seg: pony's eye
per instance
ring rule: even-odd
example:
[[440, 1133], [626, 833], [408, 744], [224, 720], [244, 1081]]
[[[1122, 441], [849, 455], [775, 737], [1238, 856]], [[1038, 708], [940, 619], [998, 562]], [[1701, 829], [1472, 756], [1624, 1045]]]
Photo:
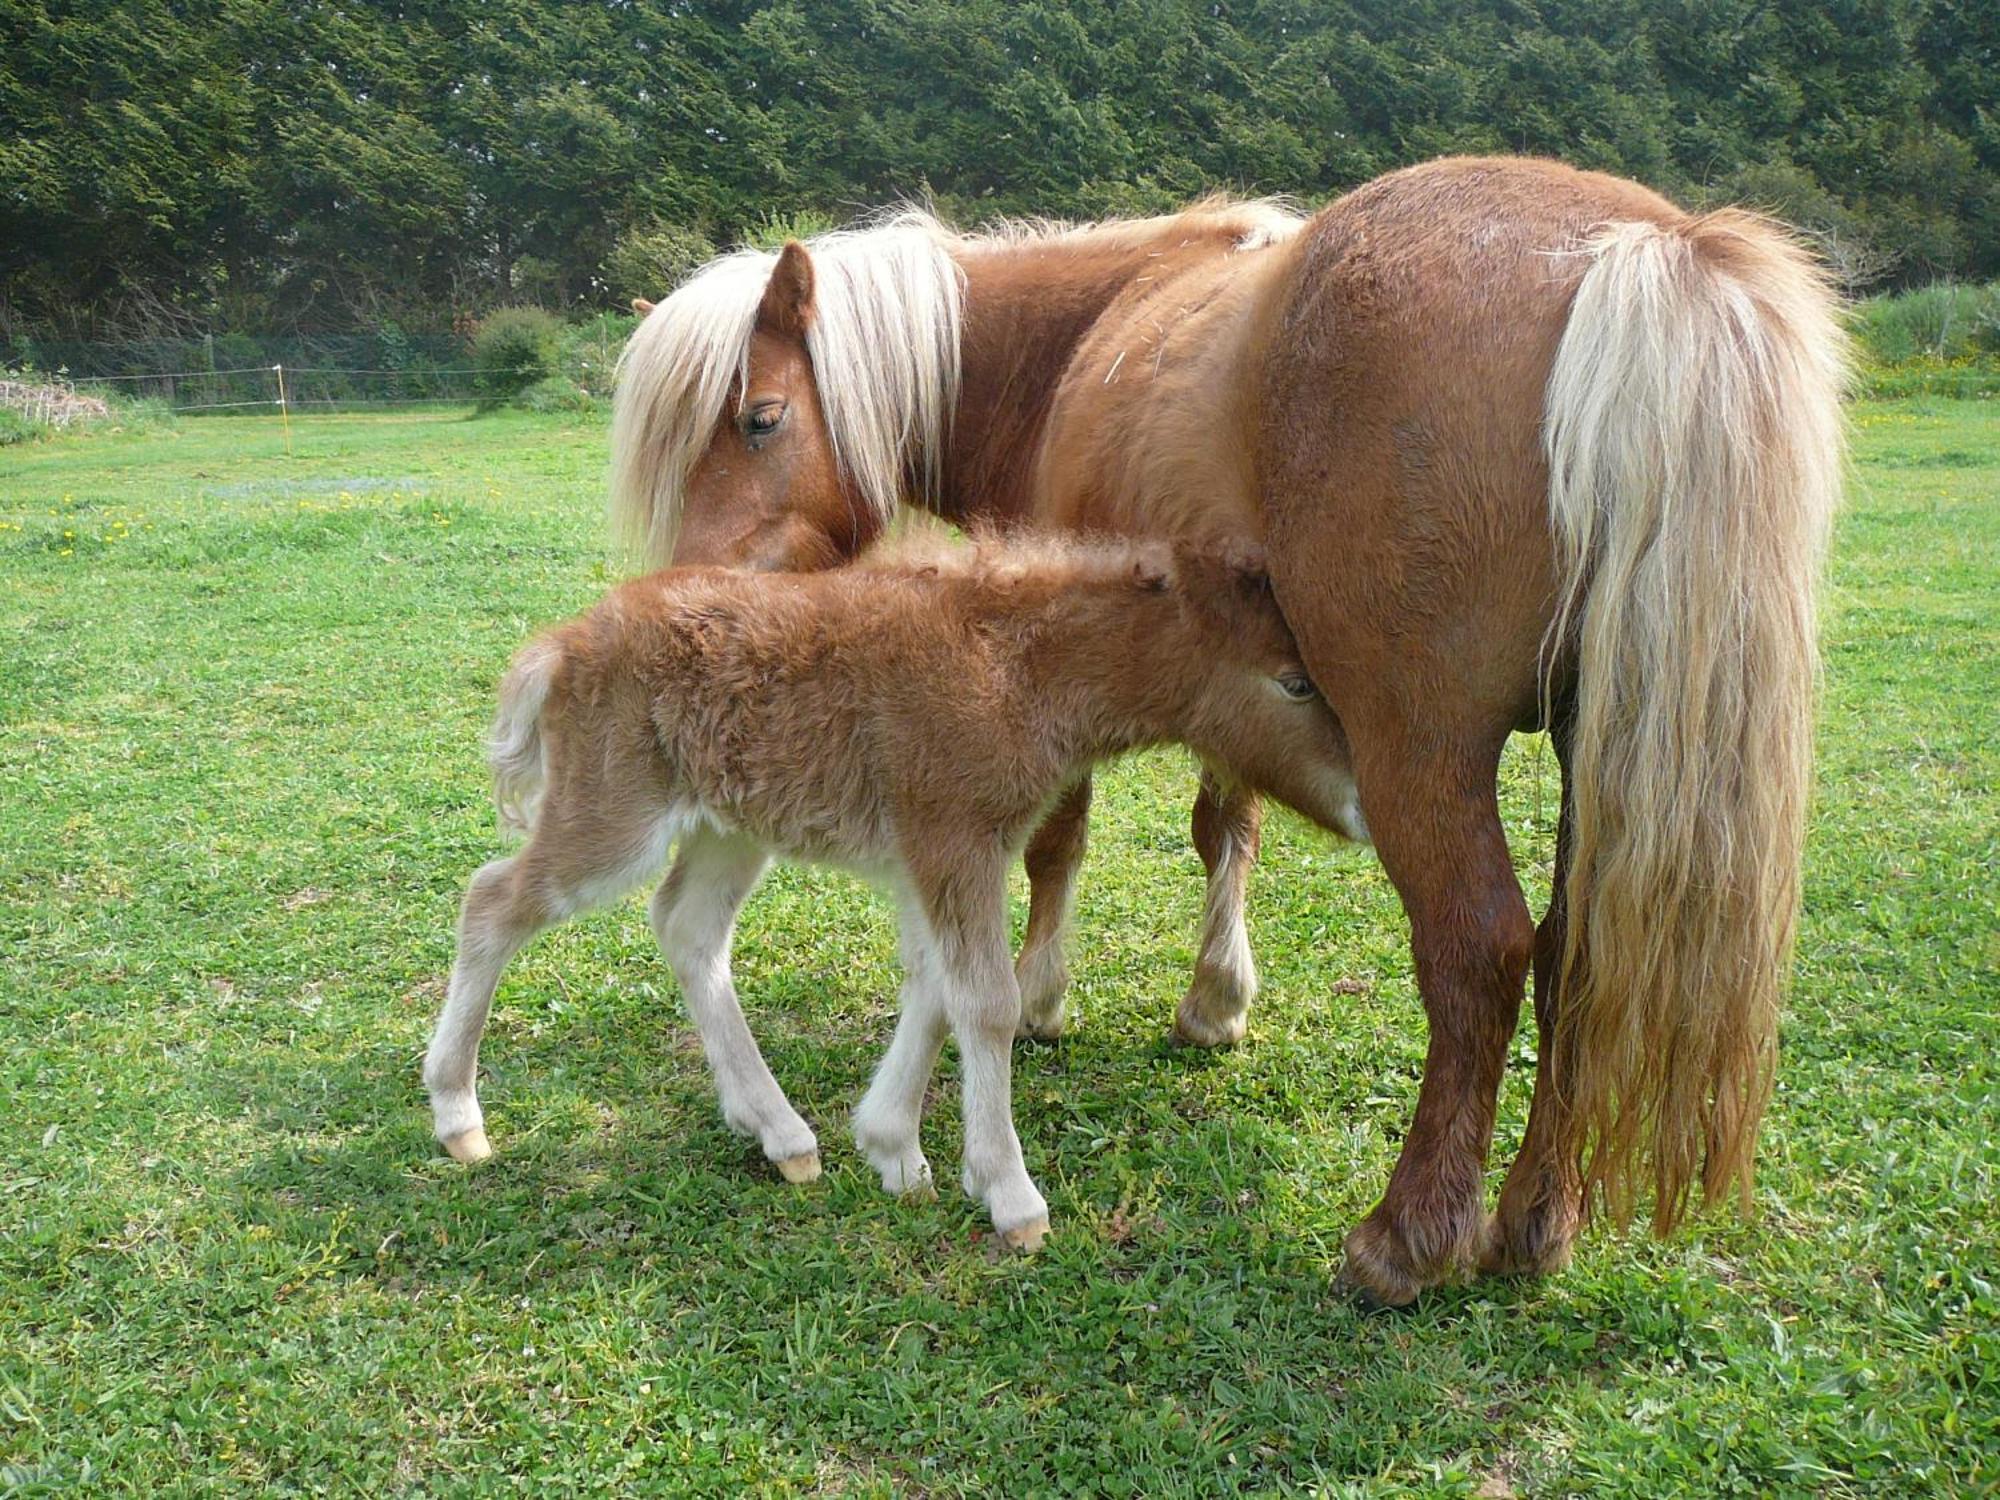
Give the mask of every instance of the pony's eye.
[[745, 423], [747, 433], [760, 436], [768, 435], [777, 429], [786, 414], [786, 405], [782, 401], [757, 406], [748, 413]]
[[1317, 696], [1317, 691], [1308, 677], [1303, 672], [1290, 671], [1280, 674], [1274, 679], [1280, 692], [1290, 700], [1301, 702], [1308, 701]]

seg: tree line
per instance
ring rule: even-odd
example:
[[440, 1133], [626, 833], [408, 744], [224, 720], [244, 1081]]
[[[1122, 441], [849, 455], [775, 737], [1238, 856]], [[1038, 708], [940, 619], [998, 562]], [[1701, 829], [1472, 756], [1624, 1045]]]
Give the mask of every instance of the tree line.
[[574, 312], [653, 292], [718, 246], [920, 196], [963, 223], [1006, 212], [1077, 216], [1157, 211], [1214, 187], [1322, 199], [1395, 166], [1452, 151], [1530, 151], [1631, 175], [1689, 202], [1752, 200], [1816, 232], [1854, 287], [2000, 275], [2000, 6], [1986, 0], [1091, 0], [1065, 5], [985, 0], [781, 0], [776, 3], [285, 0], [0, 0], [0, 337], [331, 330], [381, 324], [438, 332], [509, 301]]

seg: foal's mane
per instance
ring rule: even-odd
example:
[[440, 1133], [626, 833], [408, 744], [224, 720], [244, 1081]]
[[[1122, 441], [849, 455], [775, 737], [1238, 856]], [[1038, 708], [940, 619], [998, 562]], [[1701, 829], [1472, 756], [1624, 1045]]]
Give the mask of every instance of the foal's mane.
[[[1278, 199], [1236, 201], [1212, 195], [1168, 216], [1076, 223], [1046, 220], [1001, 221], [975, 234], [954, 230], [924, 209], [908, 207], [805, 241], [814, 265], [814, 314], [805, 335], [836, 460], [866, 506], [886, 525], [896, 510], [905, 474], [914, 472], [931, 495], [958, 395], [964, 278], [960, 256], [1033, 244], [1082, 248], [1139, 246], [1179, 234], [1228, 234], [1237, 250], [1255, 250], [1291, 236], [1303, 220]], [[614, 407], [612, 497], [614, 519], [627, 541], [658, 562], [670, 557], [687, 482], [735, 387], [740, 402], [758, 305], [777, 259], [775, 252], [744, 248], [706, 264], [646, 316], [620, 356]]]

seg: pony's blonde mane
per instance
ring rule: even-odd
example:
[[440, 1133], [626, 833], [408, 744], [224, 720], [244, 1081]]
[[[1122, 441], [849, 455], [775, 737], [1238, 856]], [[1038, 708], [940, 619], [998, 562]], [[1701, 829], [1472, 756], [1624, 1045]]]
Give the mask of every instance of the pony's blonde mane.
[[[964, 278], [959, 255], [1034, 243], [1100, 247], [1151, 243], [1174, 233], [1231, 233], [1237, 251], [1255, 250], [1290, 237], [1304, 220], [1276, 199], [1237, 201], [1211, 196], [1174, 215], [1079, 224], [1045, 220], [1002, 221], [978, 233], [957, 232], [923, 209], [911, 208], [807, 240], [814, 271], [814, 304], [806, 340], [835, 457], [860, 499], [884, 525], [894, 517], [909, 472], [932, 494], [958, 395]], [[612, 508], [615, 525], [627, 543], [656, 565], [671, 558], [688, 481], [735, 388], [740, 401], [757, 310], [778, 256], [768, 251], [743, 248], [709, 263], [651, 310], [619, 359], [613, 425]]]
[[[963, 276], [949, 249], [952, 237], [927, 214], [908, 212], [862, 227], [820, 235], [807, 242], [814, 268], [814, 304], [805, 344], [819, 378], [819, 399], [836, 458], [863, 502], [885, 523], [894, 515], [906, 467], [913, 466], [931, 486], [957, 395]], [[646, 317], [620, 357], [614, 412], [612, 489], [615, 516], [628, 541], [661, 562], [671, 555], [687, 480], [747, 369], [751, 333], [777, 254], [742, 248], [703, 267]]]

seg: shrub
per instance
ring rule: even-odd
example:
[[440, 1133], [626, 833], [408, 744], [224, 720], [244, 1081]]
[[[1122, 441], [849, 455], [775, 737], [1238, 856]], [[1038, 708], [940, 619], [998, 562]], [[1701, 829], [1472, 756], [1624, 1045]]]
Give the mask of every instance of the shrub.
[[473, 362], [478, 371], [477, 384], [480, 394], [491, 400], [505, 400], [548, 378], [556, 369], [563, 327], [550, 313], [535, 307], [513, 307], [498, 310], [483, 321], [473, 342]]
[[630, 312], [602, 312], [580, 322], [565, 325], [559, 363], [562, 378], [572, 381], [594, 396], [602, 397], [610, 394], [614, 367], [626, 342], [638, 325], [638, 318]]
[[611, 295], [622, 303], [636, 296], [656, 301], [670, 292], [694, 271], [717, 254], [715, 245], [698, 229], [655, 222], [629, 228], [616, 242], [600, 270]]
[[743, 242], [750, 247], [775, 251], [789, 240], [806, 240], [837, 227], [833, 219], [817, 210], [805, 208], [785, 213], [767, 211], [759, 220], [744, 231]]
[[2000, 283], [1978, 286], [1942, 282], [1907, 292], [1868, 299], [1855, 307], [1854, 329], [1865, 353], [1879, 363], [1892, 365], [1920, 359], [1950, 362], [2000, 356]]
[[517, 405], [538, 413], [584, 413], [599, 409], [600, 403], [589, 391], [567, 376], [560, 374], [548, 377], [523, 391], [514, 399]]
[[44, 436], [48, 430], [45, 426], [6, 406], [0, 406], [0, 447], [26, 442]]

